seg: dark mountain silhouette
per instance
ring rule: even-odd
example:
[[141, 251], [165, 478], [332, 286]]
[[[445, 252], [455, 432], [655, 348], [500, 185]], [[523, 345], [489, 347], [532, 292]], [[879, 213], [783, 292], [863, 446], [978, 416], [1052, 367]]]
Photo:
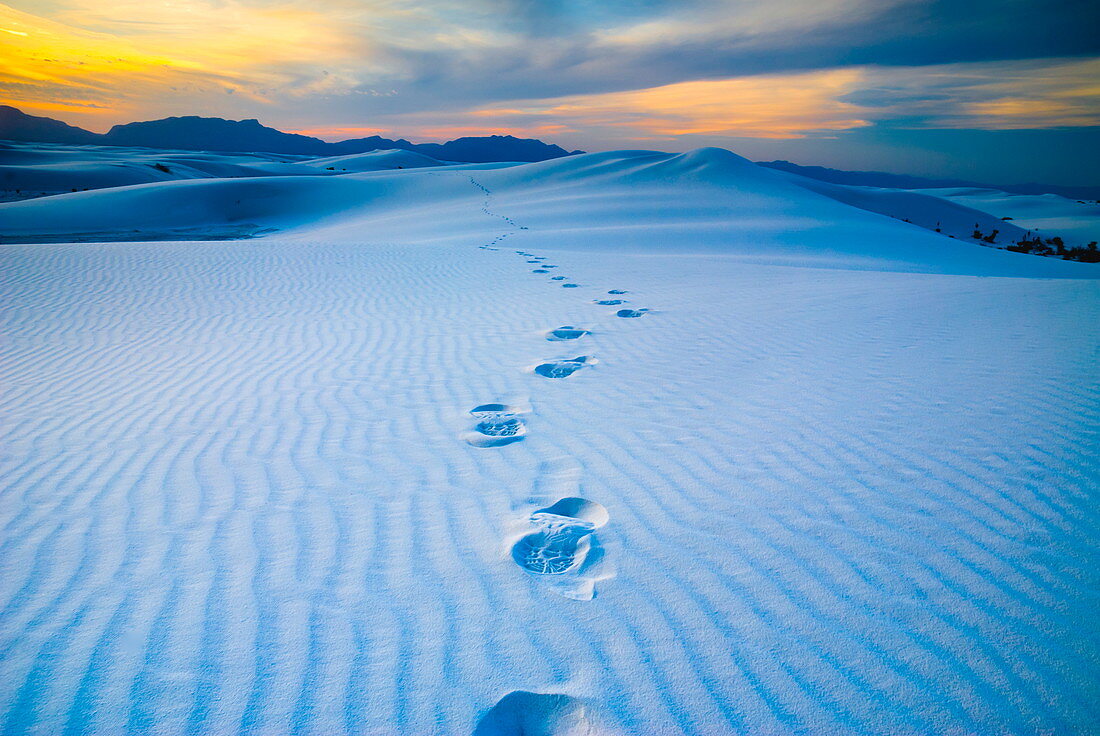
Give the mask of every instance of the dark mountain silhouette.
[[396, 148], [413, 151], [443, 160], [469, 162], [512, 161], [541, 161], [571, 154], [559, 146], [532, 139], [520, 139], [510, 136], [466, 137], [445, 143], [414, 144], [404, 139], [393, 140], [375, 136], [330, 143], [314, 137], [283, 132], [263, 125], [254, 119], [238, 121], [194, 116], [176, 117], [117, 125], [101, 135], [48, 118], [30, 116], [13, 107], [0, 106], [0, 139], [31, 142], [132, 146], [178, 150], [231, 152], [260, 152], [317, 156], [341, 155]]
[[575, 154], [584, 152], [578, 151], [569, 152], [554, 144], [547, 144], [535, 139], [519, 139], [510, 135], [502, 136], [495, 135], [487, 137], [464, 137], [441, 144], [420, 144], [414, 147], [417, 152], [443, 160], [470, 162], [513, 161], [538, 161]]
[[50, 118], [27, 115], [16, 108], [0, 104], [0, 138], [11, 140], [51, 143], [75, 144], [98, 143], [102, 137], [94, 133]]
[[245, 152], [260, 152], [314, 155], [331, 155], [331, 145], [319, 139], [302, 135], [285, 133], [262, 125], [255, 119], [237, 121], [191, 116], [115, 125], [103, 137], [102, 142], [106, 145], [133, 146], [168, 149]]
[[1034, 183], [1011, 185], [995, 185], [955, 179], [940, 179], [871, 171], [845, 171], [816, 166], [802, 166], [787, 161], [779, 160], [768, 162], [756, 162], [761, 166], [788, 172], [814, 179], [837, 184], [902, 189], [947, 188], [964, 187], [991, 188], [1017, 194], [1056, 194], [1075, 200], [1094, 200], [1100, 197], [1100, 187], [1047, 185]]
[[338, 154], [349, 154], [375, 150], [388, 150], [393, 149], [416, 150], [417, 145], [403, 139], [387, 139], [376, 135], [368, 137], [355, 139], [350, 139], [331, 144], [339, 149]]

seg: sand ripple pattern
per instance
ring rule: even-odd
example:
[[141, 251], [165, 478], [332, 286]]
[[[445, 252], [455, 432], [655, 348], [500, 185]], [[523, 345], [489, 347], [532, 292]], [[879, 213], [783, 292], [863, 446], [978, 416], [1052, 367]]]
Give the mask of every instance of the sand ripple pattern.
[[[748, 265], [734, 260], [574, 251], [552, 255], [584, 284], [624, 285], [632, 307], [660, 306], [642, 319], [616, 319], [598, 287], [552, 288], [520, 263], [474, 247], [265, 241], [0, 247], [0, 432], [0, 733], [98, 734], [367, 733], [465, 734], [501, 724], [585, 724], [594, 712], [623, 733], [1087, 733], [1099, 731], [1096, 616], [1099, 389], [1095, 371], [1100, 300], [1093, 283], [833, 271]], [[500, 549], [521, 509], [548, 509], [561, 498], [597, 500], [611, 520], [595, 532], [618, 574], [590, 603], [552, 595]], [[471, 428], [470, 408], [534, 391], [525, 441], [487, 451], [455, 439]], [[599, 356], [600, 366], [549, 381], [523, 369], [565, 347]], [[599, 324], [575, 342], [547, 343], [546, 330], [597, 320]], [[553, 245], [533, 229], [507, 241], [544, 257]], [[564, 456], [576, 464], [576, 479], [560, 482], [545, 468]]]

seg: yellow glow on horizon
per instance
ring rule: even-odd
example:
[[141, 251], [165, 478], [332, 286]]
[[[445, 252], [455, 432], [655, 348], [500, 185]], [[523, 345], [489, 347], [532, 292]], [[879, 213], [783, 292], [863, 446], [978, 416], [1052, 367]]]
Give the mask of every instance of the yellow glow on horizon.
[[334, 140], [366, 137], [377, 135], [385, 137], [389, 131], [385, 128], [373, 127], [343, 126], [319, 126], [303, 128], [289, 129], [284, 132], [316, 137], [321, 139]]
[[[280, 90], [301, 81], [285, 68], [323, 63], [335, 52], [347, 52], [347, 42], [332, 22], [318, 13], [294, 8], [270, 8], [233, 4], [213, 6], [203, 0], [179, 0], [171, 4], [135, 1], [110, 4], [113, 13], [129, 12], [138, 31], [123, 34], [99, 32], [29, 14], [0, 4], [0, 26], [12, 36], [0, 46], [0, 101], [25, 108], [68, 112], [80, 122], [103, 128], [95, 122], [110, 115], [115, 121], [182, 90], [202, 96], [236, 94], [258, 102], [268, 102], [271, 90]], [[82, 8], [78, 7], [69, 13], [80, 20]], [[88, 3], [88, 14], [104, 6]], [[310, 92], [309, 84], [301, 84], [302, 91]]]

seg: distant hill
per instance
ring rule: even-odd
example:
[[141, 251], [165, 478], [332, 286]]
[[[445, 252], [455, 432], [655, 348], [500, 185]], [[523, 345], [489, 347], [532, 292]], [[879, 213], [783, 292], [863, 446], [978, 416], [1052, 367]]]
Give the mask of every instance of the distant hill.
[[99, 143], [102, 137], [94, 133], [53, 119], [28, 115], [13, 107], [0, 105], [0, 138], [9, 140], [67, 144]]
[[514, 161], [526, 161], [531, 162], [551, 159], [569, 155], [583, 153], [583, 151], [567, 151], [556, 145], [544, 143], [535, 139], [520, 139], [510, 135], [502, 136], [495, 135], [487, 137], [465, 137], [453, 140], [443, 144], [420, 144], [411, 149], [440, 160], [471, 162]]
[[1100, 198], [1100, 187], [1047, 185], [1032, 183], [1013, 185], [998, 185], [953, 179], [939, 179], [870, 171], [845, 171], [816, 166], [803, 166], [782, 160], [756, 163], [761, 166], [797, 174], [809, 178], [836, 184], [902, 189], [953, 188], [986, 188], [1021, 194], [1055, 194], [1076, 200], [1095, 200]]
[[579, 153], [534, 139], [521, 139], [509, 136], [466, 137], [444, 143], [415, 144], [403, 139], [393, 140], [375, 136], [330, 143], [314, 137], [283, 132], [263, 125], [254, 119], [238, 121], [194, 116], [175, 117], [117, 125], [101, 135], [48, 118], [27, 115], [13, 106], [0, 106], [0, 139], [29, 142], [131, 146], [173, 150], [234, 152], [250, 153], [256, 152], [320, 156], [335, 156], [369, 152], [375, 150], [404, 149], [443, 160], [469, 162], [514, 161], [535, 162]]
[[417, 146], [406, 139], [389, 139], [378, 136], [371, 136], [363, 138], [351, 139], [329, 144], [339, 149], [338, 155], [344, 155], [360, 153], [376, 150], [390, 150], [397, 149], [415, 151]]
[[102, 137], [103, 145], [133, 146], [166, 149], [236, 152], [259, 152], [313, 155], [333, 155], [332, 145], [314, 137], [286, 133], [262, 125], [255, 119], [237, 121], [191, 116], [115, 125]]

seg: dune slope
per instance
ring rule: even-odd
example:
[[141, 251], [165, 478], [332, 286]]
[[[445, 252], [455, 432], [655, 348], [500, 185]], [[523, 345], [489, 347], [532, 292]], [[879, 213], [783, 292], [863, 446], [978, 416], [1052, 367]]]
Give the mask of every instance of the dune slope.
[[450, 167], [335, 176], [168, 182], [0, 206], [0, 226], [39, 233], [61, 214], [86, 229], [187, 227], [246, 221], [282, 232], [241, 241], [0, 245], [0, 683], [0, 733], [769, 734], [1088, 733], [1099, 729], [1094, 616], [1100, 569], [1096, 538], [1100, 407], [1097, 267], [981, 248], [848, 206], [718, 151], [679, 155], [619, 151], [516, 167]]

